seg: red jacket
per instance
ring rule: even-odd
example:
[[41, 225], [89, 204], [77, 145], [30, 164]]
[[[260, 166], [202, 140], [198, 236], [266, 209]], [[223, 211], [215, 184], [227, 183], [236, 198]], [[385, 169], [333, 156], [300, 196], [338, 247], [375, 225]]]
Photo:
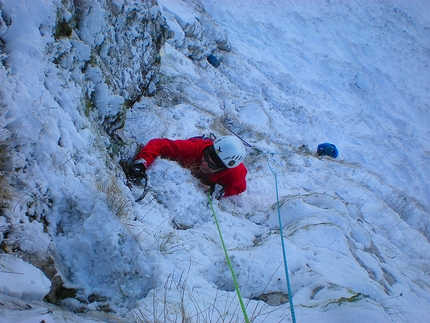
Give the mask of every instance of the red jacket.
[[230, 168], [213, 174], [204, 174], [199, 171], [205, 148], [213, 144], [213, 141], [209, 139], [193, 138], [185, 140], [151, 139], [147, 144], [137, 155], [136, 159], [144, 159], [149, 167], [157, 157], [160, 157], [176, 161], [186, 168], [190, 169], [193, 175], [201, 180], [206, 185], [220, 184], [224, 189], [224, 197], [240, 194], [246, 190], [246, 178], [247, 170], [243, 163], [234, 168]]

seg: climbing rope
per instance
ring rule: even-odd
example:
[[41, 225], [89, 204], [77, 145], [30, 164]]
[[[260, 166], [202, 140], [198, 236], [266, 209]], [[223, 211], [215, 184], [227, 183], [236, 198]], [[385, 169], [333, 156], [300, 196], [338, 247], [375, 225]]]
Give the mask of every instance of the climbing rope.
[[234, 270], [231, 264], [230, 258], [227, 251], [223, 238], [220, 228], [218, 220], [216, 216], [215, 210], [214, 210], [211, 198], [210, 191], [208, 193], [208, 199], [215, 221], [220, 238], [224, 252], [228, 266], [231, 272], [234, 284], [240, 304], [245, 320], [246, 323], [250, 323], [246, 310], [246, 308], [243, 301], [238, 284]]
[[[283, 255], [283, 259], [286, 278], [288, 294], [289, 301], [291, 314], [293, 323], [296, 323], [296, 319], [295, 314], [290, 282], [288, 265], [285, 245], [283, 233], [283, 228], [280, 210], [279, 196], [278, 183], [277, 173], [273, 169], [270, 164], [268, 158], [267, 159], [267, 163], [270, 170], [273, 174], [275, 178], [276, 196], [277, 209], [279, 226], [282, 247]], [[264, 152], [260, 149], [251, 145], [230, 129], [227, 128], [230, 132], [242, 141], [246, 146], [251, 148], [258, 154], [266, 155], [266, 158], [268, 154]]]
[[267, 160], [267, 163], [270, 170], [273, 174], [275, 178], [276, 194], [276, 198], [278, 217], [279, 227], [282, 246], [283, 254], [284, 267], [285, 271], [287, 284], [288, 294], [289, 301], [291, 314], [293, 323], [296, 323], [295, 313], [294, 308], [292, 295], [289, 274], [287, 259], [285, 246], [283, 233], [283, 229], [280, 211], [279, 195], [278, 190], [278, 185], [277, 174], [272, 168], [270, 165], [269, 160]]

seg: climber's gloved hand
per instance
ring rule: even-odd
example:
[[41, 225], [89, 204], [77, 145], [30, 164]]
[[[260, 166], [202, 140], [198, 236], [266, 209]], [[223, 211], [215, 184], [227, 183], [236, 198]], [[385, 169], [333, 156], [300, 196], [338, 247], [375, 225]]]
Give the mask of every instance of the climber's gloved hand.
[[146, 161], [142, 159], [137, 159], [131, 167], [129, 175], [130, 175], [130, 181], [136, 184], [141, 183], [142, 179], [147, 178], [146, 169]]
[[223, 186], [222, 186], [218, 184], [214, 184], [216, 185], [212, 185], [210, 191], [211, 189], [211, 194], [213, 200], [214, 197], [217, 201], [218, 200], [224, 195], [224, 190]]

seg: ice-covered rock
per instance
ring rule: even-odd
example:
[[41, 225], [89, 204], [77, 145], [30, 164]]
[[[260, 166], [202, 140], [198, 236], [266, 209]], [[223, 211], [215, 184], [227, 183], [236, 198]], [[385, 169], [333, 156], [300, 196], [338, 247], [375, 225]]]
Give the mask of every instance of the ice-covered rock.
[[50, 280], [45, 276], [43, 272], [32, 265], [14, 256], [7, 254], [0, 254], [0, 292], [13, 297], [28, 301], [42, 301], [46, 294], [48, 294], [50, 290], [51, 284]]

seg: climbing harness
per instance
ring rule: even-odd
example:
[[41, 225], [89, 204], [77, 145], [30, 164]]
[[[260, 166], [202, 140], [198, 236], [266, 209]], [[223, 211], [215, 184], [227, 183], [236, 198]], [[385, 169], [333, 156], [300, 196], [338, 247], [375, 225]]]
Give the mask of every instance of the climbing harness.
[[230, 258], [227, 251], [222, 235], [217, 217], [216, 216], [215, 210], [214, 210], [211, 198], [210, 191], [208, 193], [208, 201], [213, 214], [213, 215], [217, 228], [220, 238], [224, 252], [228, 266], [231, 272], [234, 284], [239, 301], [244, 317], [246, 323], [250, 322], [247, 314], [243, 299], [241, 295], [240, 291], [234, 270], [231, 264]]

